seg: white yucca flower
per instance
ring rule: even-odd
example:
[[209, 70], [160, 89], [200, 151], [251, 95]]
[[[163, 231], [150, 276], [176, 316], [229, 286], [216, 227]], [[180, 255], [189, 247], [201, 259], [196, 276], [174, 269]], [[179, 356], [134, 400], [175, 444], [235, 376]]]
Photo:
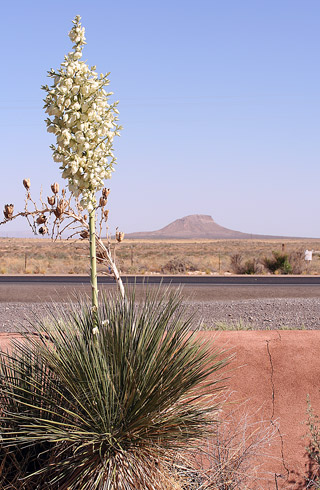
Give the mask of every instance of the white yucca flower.
[[83, 47], [86, 43], [85, 30], [80, 24], [81, 17], [76, 15], [69, 36], [73, 44], [73, 50], [66, 55], [60, 68], [56, 71], [52, 69], [47, 73], [53, 82], [51, 86], [46, 85], [42, 87], [47, 93], [44, 107], [48, 116], [47, 121], [47, 131], [56, 135], [57, 144], [52, 146], [54, 161], [61, 162], [62, 177], [68, 180], [69, 190], [74, 194], [81, 197], [81, 205], [91, 211], [96, 205], [95, 193], [104, 187], [104, 180], [111, 177], [116, 159], [113, 154], [113, 139], [115, 135], [120, 136], [119, 132], [117, 102], [110, 104], [108, 99], [112, 92], [107, 92], [104, 88], [109, 84], [108, 75], [97, 74], [94, 66], [90, 68], [85, 62], [81, 60]]

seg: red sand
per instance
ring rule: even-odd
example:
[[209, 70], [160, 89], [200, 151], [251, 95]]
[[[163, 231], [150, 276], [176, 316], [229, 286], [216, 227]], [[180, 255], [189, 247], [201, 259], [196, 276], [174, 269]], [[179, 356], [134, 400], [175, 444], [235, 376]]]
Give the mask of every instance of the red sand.
[[[282, 488], [305, 488], [303, 484], [297, 485], [292, 482], [303, 482], [303, 477], [306, 473], [307, 458], [305, 448], [308, 442], [304, 437], [307, 431], [305, 423], [306, 419], [307, 397], [309, 393], [314, 411], [320, 414], [320, 398], [319, 385], [320, 361], [320, 331], [231, 331], [227, 332], [201, 332], [200, 336], [209, 342], [214, 341], [215, 346], [226, 348], [236, 355], [226, 370], [228, 374], [227, 386], [233, 393], [233, 400], [242, 400], [249, 399], [248, 404], [254, 412], [261, 407], [264, 419], [273, 422], [278, 422], [281, 436], [276, 438], [270, 449], [275, 459], [268, 461], [265, 466], [270, 475], [270, 482], [263, 485], [264, 490]], [[18, 338], [20, 334], [12, 334], [0, 333], [0, 347], [7, 348], [11, 338]]]
[[279, 435], [270, 449], [272, 454], [276, 459], [265, 462], [265, 468], [270, 474], [270, 483], [263, 488], [275, 489], [280, 488], [306, 488], [302, 485], [303, 477], [307, 475], [307, 467], [306, 446], [308, 442], [306, 437], [307, 429], [305, 422], [307, 418], [307, 396], [309, 394], [314, 411], [320, 415], [320, 399], [319, 384], [320, 362], [320, 331], [231, 331], [215, 333], [210, 332], [200, 333], [208, 342], [215, 337], [215, 345], [220, 346], [225, 346], [235, 354], [235, 359], [229, 364], [227, 385], [233, 392], [233, 400], [249, 399], [248, 404], [254, 411], [261, 407], [264, 419], [279, 423]]

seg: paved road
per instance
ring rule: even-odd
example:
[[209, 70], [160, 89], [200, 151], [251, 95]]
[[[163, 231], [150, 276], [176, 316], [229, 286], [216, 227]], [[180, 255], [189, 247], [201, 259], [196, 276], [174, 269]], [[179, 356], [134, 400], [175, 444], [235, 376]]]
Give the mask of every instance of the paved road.
[[[309, 276], [305, 275], [293, 276], [252, 276], [248, 275], [244, 276], [209, 276], [173, 275], [127, 276], [123, 275], [122, 279], [124, 283], [133, 284], [141, 284], [145, 283], [152, 284], [172, 284], [195, 285], [244, 285], [260, 285], [265, 286], [270, 285], [277, 286], [281, 285], [290, 286], [320, 286], [320, 276]], [[28, 284], [32, 285], [39, 284], [64, 284], [66, 285], [75, 284], [79, 285], [84, 284], [89, 284], [90, 280], [89, 276], [72, 275], [58, 276], [60, 275], [50, 276], [45, 276], [15, 275], [9, 276], [2, 275], [0, 278], [0, 284]], [[101, 284], [114, 284], [114, 278], [111, 276], [99, 276], [97, 281]]]
[[[320, 298], [320, 277], [316, 276], [283, 277], [261, 276], [251, 276], [241, 277], [237, 276], [227, 277], [185, 276], [164, 276], [163, 284], [175, 287], [179, 284], [183, 284], [183, 295], [188, 300], [216, 302], [220, 301], [241, 300], [265, 298]], [[0, 302], [27, 302], [66, 301], [82, 294], [90, 294], [89, 276], [0, 276]], [[161, 278], [157, 276], [139, 276], [137, 280], [137, 298], [144, 287], [141, 284], [143, 280], [156, 287]], [[115, 281], [109, 277], [99, 277], [99, 289], [107, 291], [116, 289]], [[127, 276], [122, 278], [126, 282]], [[134, 280], [131, 275], [130, 280]]]

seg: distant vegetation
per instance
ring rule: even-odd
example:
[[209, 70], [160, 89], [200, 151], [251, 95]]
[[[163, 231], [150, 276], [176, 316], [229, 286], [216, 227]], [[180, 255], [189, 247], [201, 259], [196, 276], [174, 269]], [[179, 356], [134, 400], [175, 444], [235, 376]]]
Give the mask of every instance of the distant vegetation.
[[[113, 252], [122, 274], [219, 274], [299, 274], [303, 273], [320, 274], [320, 262], [319, 258], [320, 240], [289, 240], [285, 243], [281, 240], [243, 240], [234, 240], [191, 241], [187, 240], [165, 241], [143, 241], [125, 240], [121, 243], [117, 243]], [[49, 239], [22, 239], [0, 238], [0, 274], [88, 274], [88, 246], [86, 242], [60, 240], [52, 243]], [[307, 265], [304, 259], [304, 249], [314, 250], [312, 263]], [[104, 266], [100, 271], [106, 271]]]
[[231, 256], [231, 268], [234, 274], [259, 274], [265, 272], [273, 274], [301, 274], [305, 272], [310, 272], [304, 258], [304, 249], [298, 249], [300, 250], [293, 251], [289, 254], [273, 250], [272, 255], [258, 258], [254, 257], [254, 258], [244, 261], [242, 256], [240, 253], [236, 253]]

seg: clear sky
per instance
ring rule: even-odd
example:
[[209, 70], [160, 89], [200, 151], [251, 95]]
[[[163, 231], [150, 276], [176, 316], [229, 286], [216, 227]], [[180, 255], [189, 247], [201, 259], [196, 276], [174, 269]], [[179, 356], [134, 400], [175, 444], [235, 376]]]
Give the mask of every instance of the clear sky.
[[[119, 102], [120, 122], [124, 127], [121, 138], [116, 139], [117, 168], [107, 186], [111, 188], [109, 204], [111, 229], [118, 225], [125, 232], [152, 230], [159, 228], [178, 218], [191, 214], [210, 214], [218, 224], [244, 232], [280, 235], [320, 237], [319, 217], [320, 147], [320, 0], [116, 0], [57, 0], [50, 2], [35, 0], [1, 1], [1, 91], [0, 96], [1, 156], [0, 205], [13, 202], [17, 209], [22, 208], [24, 190], [20, 181], [30, 176], [35, 197], [42, 182], [46, 196], [50, 184], [60, 177], [59, 165], [53, 162], [49, 145], [54, 142], [54, 136], [46, 132], [42, 85], [48, 82], [46, 71], [58, 67], [72, 46], [68, 36], [75, 15], [81, 15], [88, 43], [84, 50], [84, 58], [100, 72], [110, 72], [111, 88]], [[3, 234], [26, 227], [22, 220], [0, 230]]]

